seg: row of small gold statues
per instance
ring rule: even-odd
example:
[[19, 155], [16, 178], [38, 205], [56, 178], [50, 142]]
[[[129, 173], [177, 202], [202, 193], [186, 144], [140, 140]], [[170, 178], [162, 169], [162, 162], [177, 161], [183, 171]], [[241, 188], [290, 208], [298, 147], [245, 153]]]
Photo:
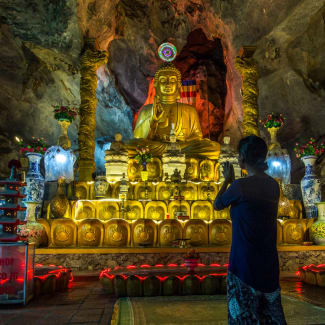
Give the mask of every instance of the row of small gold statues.
[[[176, 200], [168, 202], [164, 201], [148, 201], [128, 200], [124, 202], [117, 202], [109, 200], [79, 200], [72, 203], [72, 208], [68, 208], [62, 217], [76, 220], [91, 219], [97, 219], [105, 221], [115, 218], [120, 218], [130, 220], [134, 220], [143, 218], [155, 220], [164, 220], [168, 214], [172, 220], [177, 212], [182, 212], [182, 214], [193, 219], [209, 220], [216, 219], [229, 219], [229, 209], [221, 211], [214, 211], [211, 201], [204, 200], [194, 201], [180, 201]], [[47, 208], [47, 219], [54, 219], [51, 213], [50, 207]]]
[[[76, 220], [91, 219], [97, 219], [105, 221], [115, 218], [120, 218], [130, 220], [134, 220], [142, 218], [156, 220], [164, 220], [168, 214], [171, 219], [180, 212], [191, 219], [199, 219], [208, 221], [215, 219], [230, 219], [229, 209], [219, 211], [213, 210], [213, 200], [173, 200], [169, 201], [157, 200], [139, 200], [113, 201], [112, 199], [102, 200], [85, 200], [71, 201], [68, 207], [60, 217], [68, 218]], [[288, 200], [281, 200], [279, 205], [278, 216], [280, 218], [284, 217], [292, 219], [298, 219], [302, 217], [302, 207], [300, 201]], [[54, 219], [58, 217], [52, 215], [50, 206], [48, 206], [47, 213], [47, 219]]]
[[[193, 219], [185, 221], [181, 221], [174, 219], [169, 219], [158, 222], [150, 219], [140, 219], [133, 221], [129, 221], [121, 219], [112, 219], [106, 222], [95, 219], [86, 219], [78, 222], [70, 219], [59, 219], [51, 220], [39, 219], [38, 221], [44, 226], [47, 236], [47, 241], [44, 238], [43, 245], [51, 247], [158, 247], [170, 247], [185, 241], [189, 246], [217, 246], [230, 245], [232, 236], [232, 224], [230, 220], [222, 219], [218, 219], [208, 222], [197, 219]], [[313, 221], [312, 219], [290, 219], [283, 221], [277, 220], [277, 228], [278, 244], [293, 244], [300, 245], [306, 240], [306, 236]]]
[[[185, 170], [186, 179], [190, 180], [203, 181], [219, 181], [219, 163], [215, 161], [207, 159], [201, 160], [194, 158], [187, 158], [186, 161], [186, 172]], [[148, 178], [151, 181], [162, 181], [165, 175], [163, 175], [162, 160], [156, 157], [147, 163]], [[128, 163], [128, 177], [131, 182], [137, 181], [141, 180], [141, 174], [142, 166], [134, 159], [130, 159]]]

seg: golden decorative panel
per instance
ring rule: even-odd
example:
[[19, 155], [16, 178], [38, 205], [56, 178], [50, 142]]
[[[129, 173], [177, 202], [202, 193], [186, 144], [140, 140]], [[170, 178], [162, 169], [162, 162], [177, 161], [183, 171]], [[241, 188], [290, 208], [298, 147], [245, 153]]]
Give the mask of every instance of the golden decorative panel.
[[193, 158], [189, 158], [187, 159], [186, 160], [186, 169], [185, 173], [187, 174], [189, 180], [198, 180], [199, 176], [199, 163], [197, 159]]
[[191, 209], [191, 219], [195, 219], [208, 220], [213, 219], [213, 207], [211, 202], [209, 201], [196, 201], [192, 204]]
[[198, 186], [198, 199], [201, 200], [206, 200], [210, 199], [210, 200], [214, 201], [217, 194], [219, 190], [219, 186], [214, 182], [203, 182], [205, 183], [200, 183]]
[[181, 187], [181, 195], [184, 196], [184, 200], [197, 200], [198, 196], [198, 189], [196, 184], [192, 183], [188, 182], [190, 183], [183, 184]]
[[98, 201], [97, 208], [97, 218], [104, 221], [109, 220], [115, 218], [119, 218], [120, 215], [119, 210], [119, 206], [117, 202], [113, 202], [102, 200], [104, 201]]
[[140, 175], [141, 168], [140, 164], [134, 159], [129, 159], [128, 166], [128, 177], [131, 182], [137, 181], [141, 179], [141, 173]]
[[56, 219], [51, 222], [51, 230], [50, 234], [51, 240], [51, 247], [65, 247], [74, 246], [76, 245], [77, 235], [77, 227], [74, 221], [70, 219]]
[[166, 201], [169, 200], [172, 195], [173, 192], [172, 187], [170, 184], [166, 184], [165, 182], [161, 182], [157, 185], [156, 190], [156, 199], [158, 200], [162, 200]]
[[230, 207], [227, 208], [222, 210], [216, 211], [218, 210], [214, 210], [214, 218], [217, 219], [230, 219]]
[[129, 246], [131, 234], [130, 233], [130, 223], [125, 220], [121, 219], [113, 219], [108, 221], [105, 225], [104, 245], [106, 246], [115, 247], [125, 247]]
[[148, 219], [140, 219], [135, 221], [132, 225], [132, 242], [134, 246], [155, 246], [157, 239], [157, 227], [156, 223], [152, 220]]
[[283, 240], [285, 244], [300, 244], [304, 241], [304, 237], [306, 229], [306, 225], [304, 221], [301, 219], [289, 219], [284, 221], [282, 225], [283, 231]]
[[[151, 183], [147, 183], [147, 186], [146, 186], [144, 182], [140, 182], [136, 184], [134, 188], [134, 198], [135, 200], [142, 199], [146, 199], [146, 191], [147, 191], [148, 199], [153, 200], [154, 200], [155, 196], [155, 186]], [[147, 187], [147, 189], [145, 188]]]
[[45, 231], [45, 235], [44, 232], [41, 239], [41, 241], [40, 245], [49, 246], [50, 244], [51, 237], [50, 228], [50, 224], [45, 219], [41, 218], [40, 218], [36, 220], [38, 223], [42, 225]]
[[205, 181], [213, 181], [214, 179], [214, 162], [210, 160], [206, 159], [206, 160], [201, 161], [200, 166], [200, 180]]
[[72, 213], [73, 219], [77, 220], [90, 219], [95, 219], [96, 217], [96, 207], [95, 202], [97, 201], [83, 200], [79, 200], [74, 204]]
[[104, 231], [104, 227], [102, 223], [98, 220], [94, 219], [89, 219], [91, 220], [85, 220], [81, 221], [78, 225], [78, 246], [80, 247], [84, 246], [84, 247], [88, 246], [95, 247], [101, 246], [103, 242]]
[[279, 244], [283, 243], [283, 232], [282, 221], [278, 220], [277, 221], [277, 244]]
[[162, 175], [162, 163], [160, 159], [158, 158], [153, 158], [147, 165], [148, 177], [150, 181], [158, 181], [161, 179]]
[[302, 217], [302, 205], [301, 201], [297, 200], [290, 200], [290, 208], [291, 206], [289, 217], [290, 218], [292, 219], [297, 218], [301, 219]]
[[215, 173], [214, 176], [214, 181], [218, 182], [220, 178], [220, 171], [219, 167], [220, 169], [220, 164], [218, 163], [215, 164], [214, 173]]
[[166, 216], [167, 212], [167, 207], [165, 203], [166, 202], [160, 201], [150, 201], [152, 202], [148, 202], [145, 207], [145, 218], [147, 219], [160, 220], [164, 220]]
[[119, 194], [120, 188], [119, 189], [120, 185], [120, 182], [114, 182], [116, 183], [112, 183], [110, 184], [112, 189], [112, 198], [116, 198], [115, 199], [119, 198]]
[[216, 219], [209, 224], [209, 243], [212, 245], [230, 245], [232, 240], [232, 223], [230, 220], [222, 219]]
[[160, 223], [158, 229], [158, 233], [159, 245], [162, 246], [172, 246], [172, 242], [177, 239], [181, 239], [182, 237], [182, 223], [177, 220], [172, 219], [168, 220], [165, 220]]
[[76, 182], [74, 187], [74, 191], [75, 197], [79, 200], [85, 200], [90, 198], [89, 191], [89, 185], [86, 183], [88, 182]]
[[202, 220], [195, 220], [191, 219], [193, 220], [188, 220], [185, 224], [183, 231], [183, 238], [185, 239], [187, 238], [191, 240], [189, 240], [189, 244], [193, 246], [203, 246], [208, 245], [208, 224]]
[[144, 211], [143, 206], [140, 201], [135, 201], [127, 200], [129, 201], [125, 202], [125, 207], [126, 211], [125, 213], [126, 219], [133, 220], [143, 218], [144, 214]]
[[171, 201], [168, 206], [168, 212], [170, 216], [170, 218], [174, 218], [175, 216], [175, 212], [182, 211], [186, 212], [186, 216], [190, 216], [190, 206], [188, 202], [186, 201], [181, 201], [181, 202], [177, 200], [178, 201], [174, 200], [176, 201]]

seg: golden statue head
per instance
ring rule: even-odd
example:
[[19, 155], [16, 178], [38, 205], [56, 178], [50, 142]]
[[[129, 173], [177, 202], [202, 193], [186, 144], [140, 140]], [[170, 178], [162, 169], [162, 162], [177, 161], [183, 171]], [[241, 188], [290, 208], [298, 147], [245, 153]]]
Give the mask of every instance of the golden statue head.
[[175, 100], [180, 98], [181, 78], [181, 74], [179, 70], [171, 63], [163, 63], [160, 67], [155, 74], [154, 79], [154, 85], [156, 93], [159, 97], [163, 99], [167, 97], [169, 99], [173, 98]]

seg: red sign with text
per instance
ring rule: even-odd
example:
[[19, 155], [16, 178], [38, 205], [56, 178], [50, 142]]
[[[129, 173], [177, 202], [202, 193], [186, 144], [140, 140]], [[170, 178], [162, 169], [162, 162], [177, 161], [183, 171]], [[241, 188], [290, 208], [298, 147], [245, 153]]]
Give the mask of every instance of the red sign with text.
[[34, 273], [33, 268], [34, 250], [34, 246], [29, 246], [24, 243], [2, 243], [0, 246], [0, 303], [17, 302], [17, 303], [21, 302], [26, 303], [32, 295], [33, 277]]

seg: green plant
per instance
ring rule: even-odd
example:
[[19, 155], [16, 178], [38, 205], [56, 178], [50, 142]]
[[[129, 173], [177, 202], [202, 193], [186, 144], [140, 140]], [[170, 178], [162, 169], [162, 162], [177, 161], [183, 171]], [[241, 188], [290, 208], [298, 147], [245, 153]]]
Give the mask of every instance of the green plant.
[[284, 124], [284, 118], [282, 114], [273, 113], [272, 111], [271, 115], [270, 113], [265, 120], [262, 120], [260, 121], [266, 129], [267, 128], [282, 127]]
[[325, 151], [325, 143], [323, 142], [322, 141], [319, 145], [316, 141], [315, 138], [311, 137], [307, 144], [301, 145], [298, 144], [300, 143], [296, 143], [296, 147], [294, 149], [297, 158], [301, 158], [305, 156], [318, 156], [322, 155]]
[[152, 155], [149, 151], [149, 148], [147, 147], [140, 147], [138, 146], [136, 150], [137, 152], [136, 156], [133, 158], [137, 160], [139, 164], [145, 164], [151, 161], [152, 157]]
[[29, 143], [23, 143], [25, 142], [21, 139], [17, 137], [16, 138], [16, 142], [17, 140], [19, 147], [20, 145], [20, 152], [22, 153], [26, 153], [31, 152], [43, 154], [45, 153], [48, 147], [48, 146], [45, 139], [44, 141], [44, 138], [38, 138], [32, 137], [32, 141]]
[[54, 106], [54, 115], [55, 119], [60, 120], [68, 120], [71, 122], [74, 120], [77, 115], [77, 108], [73, 107], [65, 106]]

